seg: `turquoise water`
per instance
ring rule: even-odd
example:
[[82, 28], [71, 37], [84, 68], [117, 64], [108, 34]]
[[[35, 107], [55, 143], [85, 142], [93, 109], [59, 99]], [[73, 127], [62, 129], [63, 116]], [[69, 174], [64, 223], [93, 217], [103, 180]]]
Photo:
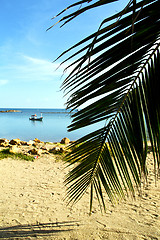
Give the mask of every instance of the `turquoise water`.
[[[103, 123], [96, 126], [92, 126], [71, 132], [67, 132], [67, 127], [71, 122], [71, 118], [70, 114], [63, 109], [13, 109], [15, 110], [19, 110], [22, 112], [16, 112], [0, 113], [0, 138], [6, 138], [10, 140], [16, 138], [18, 138], [24, 141], [28, 141], [37, 138], [42, 141], [59, 142], [62, 138], [67, 137], [71, 140], [76, 140], [99, 127], [103, 127]], [[41, 111], [43, 114], [43, 121], [32, 121], [28, 118], [33, 114], [37, 114], [37, 116], [41, 116]], [[0, 109], [0, 111], [5, 110], [10, 110], [8, 109]]]

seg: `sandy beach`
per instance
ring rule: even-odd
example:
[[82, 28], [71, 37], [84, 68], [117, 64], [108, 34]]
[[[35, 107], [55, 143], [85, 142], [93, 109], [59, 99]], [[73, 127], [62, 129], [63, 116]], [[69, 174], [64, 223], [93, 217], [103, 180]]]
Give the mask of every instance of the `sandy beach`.
[[31, 163], [23, 160], [7, 158], [0, 161], [0, 239], [48, 239], [61, 240], [98, 240], [102, 239], [119, 240], [127, 239], [132, 240], [141, 239], [145, 240], [160, 239], [160, 180], [155, 187], [154, 171], [153, 168], [152, 155], [148, 154], [149, 164], [148, 186], [142, 187], [142, 197], [136, 197], [136, 201], [129, 200], [118, 205], [113, 206], [108, 200], [106, 213], [101, 213], [96, 200], [94, 201], [93, 212], [89, 217], [89, 192], [74, 206], [67, 206], [63, 199], [65, 195], [65, 188], [63, 184], [64, 177], [68, 170], [64, 168], [64, 162], [59, 159], [53, 154], [44, 154]]

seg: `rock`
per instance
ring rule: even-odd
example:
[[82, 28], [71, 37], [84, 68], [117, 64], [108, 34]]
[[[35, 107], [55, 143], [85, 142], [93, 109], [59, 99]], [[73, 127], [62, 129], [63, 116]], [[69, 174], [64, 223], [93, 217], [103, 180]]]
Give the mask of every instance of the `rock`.
[[14, 145], [20, 145], [21, 144], [20, 141], [21, 143], [20, 139], [16, 138], [18, 139], [12, 139], [9, 143], [9, 144]]
[[0, 139], [0, 145], [1, 147], [5, 147], [9, 146], [9, 140], [5, 139]]
[[49, 152], [55, 154], [59, 153], [60, 152], [60, 148], [59, 147], [55, 147], [51, 149], [50, 148]]
[[9, 145], [9, 143], [7, 143], [3, 142], [5, 143], [0, 143], [0, 147], [8, 147]]
[[31, 140], [27, 142], [28, 147], [29, 146], [32, 146], [35, 142]]
[[45, 151], [49, 151], [49, 150], [45, 145], [40, 148]]
[[34, 142], [38, 143], [42, 143], [39, 139], [35, 138], [34, 141]]
[[27, 145], [27, 142], [25, 141], [20, 141], [20, 144], [23, 145]]
[[27, 152], [33, 155], [37, 155], [40, 156], [42, 152], [42, 151], [43, 150], [34, 148], [30, 150]]
[[61, 144], [69, 144], [70, 142], [70, 140], [66, 137], [61, 140]]
[[1, 138], [0, 141], [0, 143], [3, 143], [8, 141], [8, 142], [10, 141], [4, 138]]
[[18, 153], [19, 151], [19, 147], [18, 149], [17, 145], [12, 145], [14, 146], [11, 146], [9, 151], [11, 152], [9, 153]]
[[32, 146], [37, 147], [38, 147], [38, 143], [34, 142], [32, 145]]
[[60, 148], [60, 153], [65, 153], [66, 151], [67, 150], [63, 147]]
[[66, 153], [66, 154], [70, 152], [70, 150], [64, 147], [61, 147], [60, 149], [60, 153]]

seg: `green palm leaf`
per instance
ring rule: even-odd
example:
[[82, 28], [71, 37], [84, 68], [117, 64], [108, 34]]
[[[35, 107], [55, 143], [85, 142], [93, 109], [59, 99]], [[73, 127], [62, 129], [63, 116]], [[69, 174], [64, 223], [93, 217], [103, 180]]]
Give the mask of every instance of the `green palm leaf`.
[[[105, 209], [104, 191], [105, 191], [112, 202], [116, 202], [130, 194], [134, 197], [137, 189], [139, 192], [141, 183], [142, 173], [147, 178], [146, 158], [149, 138], [152, 147], [154, 158], [156, 176], [160, 161], [159, 157], [160, 153], [160, 103], [159, 88], [160, 75], [159, 71], [160, 67], [160, 4], [158, 0], [143, 0], [138, 2], [131, 0], [128, 4], [121, 12], [106, 19], [102, 22], [98, 31], [75, 45], [60, 55], [60, 57], [71, 50], [75, 49], [74, 53], [62, 63], [66, 62], [76, 56], [78, 58], [69, 66], [77, 65], [62, 84], [62, 88], [69, 97], [67, 101], [67, 107], [73, 109], [80, 108], [85, 102], [89, 105], [74, 114], [72, 123], [69, 127], [69, 131], [71, 131], [106, 119], [106, 125], [100, 129], [81, 138], [70, 146], [71, 153], [66, 156], [70, 166], [74, 164], [74, 168], [67, 175], [65, 182], [68, 187], [67, 197], [70, 202], [77, 202], [90, 187], [90, 212], [92, 208], [93, 195], [96, 194], [97, 198]], [[113, 1], [101, 0], [90, 4], [64, 17], [60, 21], [66, 23], [78, 15], [85, 11], [93, 8]], [[85, 3], [87, 1], [80, 1], [70, 6], [69, 8]], [[82, 48], [76, 51], [82, 44]]]

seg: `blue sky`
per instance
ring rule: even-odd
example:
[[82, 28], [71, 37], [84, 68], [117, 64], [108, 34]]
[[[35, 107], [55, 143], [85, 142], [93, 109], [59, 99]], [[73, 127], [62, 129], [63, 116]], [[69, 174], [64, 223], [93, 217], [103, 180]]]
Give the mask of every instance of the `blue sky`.
[[105, 7], [94, 10], [80, 16], [62, 28], [58, 25], [46, 32], [46, 29], [56, 22], [50, 19], [67, 6], [74, 2], [73, 0], [1, 0], [0, 17], [0, 73], [0, 108], [63, 108], [66, 100], [63, 96], [63, 92], [59, 89], [64, 78], [60, 79], [64, 68], [61, 68], [55, 71], [60, 62], [60, 60], [54, 63], [52, 61], [60, 54], [82, 38], [95, 31], [103, 19], [111, 14], [115, 13], [121, 9], [128, 0], [123, 0]]

